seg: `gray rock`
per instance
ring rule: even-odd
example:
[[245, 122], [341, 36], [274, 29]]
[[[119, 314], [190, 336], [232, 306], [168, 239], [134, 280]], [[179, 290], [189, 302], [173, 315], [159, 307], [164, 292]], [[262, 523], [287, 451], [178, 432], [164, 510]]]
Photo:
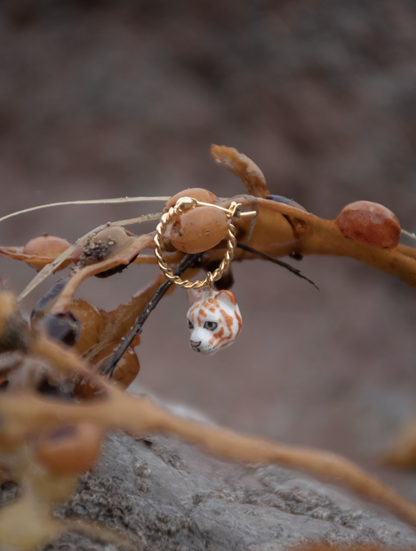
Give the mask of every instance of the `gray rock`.
[[[243, 465], [226, 462], [206, 454], [198, 448], [171, 438], [153, 436], [140, 440], [121, 434], [112, 434], [108, 439], [101, 462], [94, 471], [81, 477], [78, 491], [69, 502], [59, 507], [56, 514], [60, 517], [92, 519], [133, 539], [136, 549], [146, 551], [178, 551], [221, 550], [256, 551], [285, 550], [294, 545], [321, 540], [334, 544], [379, 544], [401, 549], [416, 548], [416, 532], [378, 507], [361, 501], [344, 490], [315, 480], [307, 475], [272, 465]], [[67, 534], [58, 541], [47, 546], [44, 551], [108, 551], [117, 549], [113, 544], [106, 544], [78, 534]]]

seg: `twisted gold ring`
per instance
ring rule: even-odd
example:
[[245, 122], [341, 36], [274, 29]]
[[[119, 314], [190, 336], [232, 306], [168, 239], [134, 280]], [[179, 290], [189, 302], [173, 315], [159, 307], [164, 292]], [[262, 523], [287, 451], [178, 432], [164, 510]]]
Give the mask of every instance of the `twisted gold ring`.
[[214, 272], [208, 272], [204, 280], [198, 280], [194, 282], [187, 280], [183, 280], [178, 276], [173, 273], [163, 256], [162, 248], [163, 246], [163, 236], [169, 223], [174, 217], [182, 214], [199, 206], [206, 206], [220, 209], [226, 213], [227, 218], [235, 219], [242, 215], [252, 215], [257, 214], [249, 212], [241, 213], [240, 210], [241, 205], [233, 201], [228, 209], [227, 209], [214, 204], [202, 202], [190, 197], [181, 197], [174, 206], [170, 208], [168, 212], [162, 215], [161, 220], [156, 229], [156, 234], [154, 239], [155, 245], [155, 255], [159, 266], [166, 278], [177, 285], [186, 289], [200, 289], [207, 286], [212, 287], [213, 283], [221, 278], [223, 274], [228, 268], [233, 258], [235, 248], [237, 243], [236, 236], [236, 228], [231, 222], [228, 229], [227, 250], [224, 257], [219, 266]]

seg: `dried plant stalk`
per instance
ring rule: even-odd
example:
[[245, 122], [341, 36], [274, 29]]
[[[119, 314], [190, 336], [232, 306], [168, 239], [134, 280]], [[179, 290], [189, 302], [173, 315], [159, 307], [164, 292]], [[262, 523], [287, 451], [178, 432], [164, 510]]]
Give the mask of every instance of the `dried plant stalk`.
[[133, 434], [156, 432], [171, 433], [201, 446], [208, 451], [221, 457], [239, 461], [276, 463], [303, 469], [318, 475], [341, 483], [370, 500], [386, 506], [416, 527], [416, 506], [349, 461], [335, 454], [293, 446], [277, 445], [262, 439], [245, 436], [224, 429], [202, 426], [197, 423], [177, 418], [154, 404], [150, 400], [123, 394], [119, 389], [105, 382], [97, 376], [89, 372], [87, 368], [71, 350], [63, 347], [43, 336], [33, 336], [28, 339], [28, 352], [32, 355], [46, 359], [59, 371], [91, 378], [101, 391], [99, 399], [92, 403], [74, 404], [51, 398], [40, 397], [33, 392], [28, 391], [17, 394], [5, 393], [0, 403], [0, 414], [2, 421], [0, 432], [0, 449], [11, 449], [23, 444], [34, 431], [61, 425], [63, 418], [67, 422], [89, 421], [105, 429], [121, 429]]
[[[0, 459], [26, 447], [35, 433], [62, 425], [62, 419], [69, 423], [89, 422], [103, 430], [121, 429], [136, 435], [152, 432], [170, 433], [194, 443], [221, 457], [236, 461], [277, 463], [304, 470], [343, 484], [367, 499], [386, 506], [416, 527], [416, 506], [345, 458], [332, 453], [294, 446], [274, 444], [263, 439], [241, 435], [224, 429], [209, 427], [175, 417], [146, 399], [123, 394], [119, 388], [103, 380], [70, 350], [47, 338], [41, 331], [30, 331], [18, 310], [13, 295], [0, 288], [0, 352], [17, 350], [31, 357], [45, 359], [52, 371], [72, 379], [87, 380], [96, 397], [78, 403], [44, 396], [28, 383], [25, 387], [4, 392], [0, 401]], [[290, 201], [282, 202], [269, 194], [263, 174], [249, 158], [232, 148], [213, 146], [212, 153], [215, 159], [241, 178], [250, 195], [243, 195], [218, 201], [225, 208], [234, 200], [256, 212], [258, 216], [237, 220], [237, 238], [246, 248], [235, 250], [235, 261], [257, 257], [257, 251], [275, 258], [290, 254], [303, 255], [315, 254], [351, 257], [402, 279], [412, 286], [416, 286], [416, 249], [402, 245], [385, 248], [369, 245], [346, 237], [335, 220], [323, 220]], [[78, 286], [87, 278], [131, 262], [142, 263], [156, 262], [148, 255], [138, 255], [145, 250], [152, 251], [154, 232], [133, 239], [122, 249], [91, 266], [76, 266], [51, 307], [51, 312], [61, 313], [70, 308]], [[155, 288], [155, 282], [137, 298], [107, 314], [112, 319], [107, 332], [105, 325], [100, 346], [90, 346], [81, 351], [93, 364], [121, 339], [127, 326], [131, 325]], [[24, 512], [35, 510], [39, 499], [28, 492], [23, 498], [0, 512], [0, 542], [9, 540], [11, 523]], [[51, 262], [37, 275], [20, 296], [24, 296], [71, 255], [78, 246], [108, 226], [132, 222], [128, 220], [105, 225], [88, 233]], [[51, 500], [34, 511], [31, 520], [33, 525], [32, 536], [39, 541], [42, 534], [36, 532], [38, 526], [43, 525], [53, 534], [60, 533], [64, 526], [50, 518]], [[220, 244], [202, 255], [201, 267], [220, 260], [224, 257], [224, 245]], [[17, 249], [2, 247], [0, 254], [27, 261]], [[172, 265], [179, 265], [184, 255], [175, 251], [168, 257]], [[408, 455], [414, 440], [414, 429], [403, 448]], [[156, 219], [161, 215], [146, 215], [133, 221]], [[27, 543], [20, 541], [22, 550]], [[45, 258], [35, 257], [42, 262]]]

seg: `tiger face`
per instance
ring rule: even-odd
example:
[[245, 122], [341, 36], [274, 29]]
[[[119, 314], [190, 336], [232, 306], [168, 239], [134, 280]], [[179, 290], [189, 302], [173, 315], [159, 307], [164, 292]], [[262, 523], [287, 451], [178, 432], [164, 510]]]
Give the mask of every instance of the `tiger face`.
[[191, 332], [190, 341], [190, 346], [192, 350], [206, 356], [211, 356], [220, 350], [228, 347], [237, 339], [242, 327], [242, 318], [234, 294], [226, 290], [219, 291], [203, 290], [188, 292], [189, 299], [193, 301], [187, 315], [188, 322], [188, 326]]

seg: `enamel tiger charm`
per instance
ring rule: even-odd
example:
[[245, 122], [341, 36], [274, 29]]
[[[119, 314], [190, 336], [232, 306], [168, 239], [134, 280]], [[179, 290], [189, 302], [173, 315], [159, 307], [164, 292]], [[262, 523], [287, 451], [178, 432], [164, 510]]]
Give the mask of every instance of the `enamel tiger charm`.
[[192, 304], [187, 314], [188, 326], [191, 332], [190, 341], [190, 346], [192, 350], [206, 356], [211, 356], [220, 350], [228, 347], [235, 342], [242, 328], [242, 320], [239, 308], [233, 293], [227, 290], [215, 291], [207, 288], [197, 291], [188, 291], [188, 297]]
[[[242, 327], [242, 318], [234, 294], [228, 290], [214, 291], [214, 283], [219, 280], [228, 269], [234, 256], [234, 250], [237, 245], [236, 230], [233, 221], [245, 216], [257, 216], [257, 211], [241, 212], [241, 204], [232, 201], [228, 209], [213, 203], [206, 203], [189, 196], [180, 196], [177, 200], [175, 205], [162, 215], [161, 220], [156, 229], [156, 234], [154, 238], [155, 248], [155, 254], [159, 267], [169, 281], [187, 290], [191, 306], [187, 315], [189, 328], [191, 332], [190, 343], [191, 349], [203, 355], [208, 356], [215, 354], [218, 350], [227, 348], [237, 339]], [[181, 251], [190, 254], [201, 253], [212, 247], [214, 242], [210, 239], [218, 236], [216, 225], [217, 218], [213, 216], [208, 219], [193, 216], [189, 228], [185, 225], [178, 224], [177, 219], [182, 223], [185, 215], [194, 209], [200, 207], [222, 211], [225, 216], [225, 224], [219, 224], [220, 232], [220, 240], [227, 237], [227, 248], [223, 259], [216, 270], [207, 273], [204, 280], [191, 282], [183, 279], [169, 267], [163, 255], [163, 247], [164, 235], [173, 220], [182, 229], [174, 235], [176, 242], [172, 238], [172, 230], [169, 234], [170, 241]]]

